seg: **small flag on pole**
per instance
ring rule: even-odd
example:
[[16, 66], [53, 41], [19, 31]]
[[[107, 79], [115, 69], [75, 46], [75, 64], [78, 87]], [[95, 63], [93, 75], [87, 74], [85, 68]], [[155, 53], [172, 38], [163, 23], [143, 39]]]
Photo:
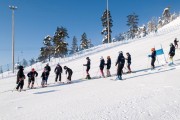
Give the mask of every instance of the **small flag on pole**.
[[164, 52], [162, 48], [158, 50], [156, 50], [156, 55], [160, 55], [164, 54]]

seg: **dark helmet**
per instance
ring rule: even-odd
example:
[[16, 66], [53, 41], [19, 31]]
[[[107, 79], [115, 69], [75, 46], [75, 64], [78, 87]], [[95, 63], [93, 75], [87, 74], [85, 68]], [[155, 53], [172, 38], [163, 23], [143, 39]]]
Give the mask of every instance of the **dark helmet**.
[[18, 68], [19, 70], [23, 70], [24, 68], [24, 67], [20, 65]]
[[89, 57], [86, 57], [87, 60], [89, 60]]
[[67, 69], [67, 66], [64, 66], [64, 69]]

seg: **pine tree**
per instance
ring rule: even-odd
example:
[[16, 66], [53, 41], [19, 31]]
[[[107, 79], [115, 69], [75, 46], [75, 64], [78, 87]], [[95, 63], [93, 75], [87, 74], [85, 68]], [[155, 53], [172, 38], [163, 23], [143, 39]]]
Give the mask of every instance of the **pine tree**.
[[138, 30], [138, 22], [139, 18], [138, 20], [138, 14], [137, 16], [134, 12], [133, 14], [127, 16], [128, 20], [127, 22], [127, 26], [131, 27], [130, 28], [129, 30], [131, 38], [133, 39], [134, 38], [136, 33]]
[[[103, 42], [102, 40], [103, 44], [106, 43], [110, 42], [111, 43], [112, 42], [111, 37], [112, 30], [111, 29], [113, 25], [112, 21], [113, 22], [109, 9], [108, 11], [106, 10], [105, 10], [101, 18], [103, 29], [101, 33], [103, 36], [104, 34]], [[108, 27], [109, 29], [109, 36], [108, 35]], [[108, 14], [108, 19], [107, 16], [107, 12]], [[108, 36], [109, 38], [109, 42], [108, 40]], [[108, 23], [109, 21], [109, 25]]]
[[81, 40], [81, 45], [80, 43], [81, 47], [82, 50], [90, 48], [89, 47], [89, 41], [88, 41], [86, 33], [82, 33], [84, 34], [80, 37], [82, 37]]
[[44, 49], [45, 47], [44, 51], [45, 49], [44, 53], [45, 51], [45, 55], [48, 59], [49, 57], [49, 62], [50, 60], [50, 58], [53, 53], [54, 47], [53, 48], [51, 41], [52, 43], [52, 37], [50, 37], [49, 35], [45, 37], [43, 43], [45, 45]]
[[164, 21], [163, 25], [164, 25], [170, 22], [171, 15], [170, 12], [170, 7], [166, 7], [168, 8], [165, 8], [162, 14], [162, 17]]
[[36, 60], [32, 59], [29, 61], [30, 65], [30, 66], [34, 64], [36, 62], [34, 61]]
[[62, 56], [67, 54], [68, 50], [67, 47], [68, 45], [69, 44], [64, 41], [66, 40], [64, 39], [69, 38], [68, 33], [66, 28], [62, 27], [59, 28], [58, 26], [54, 36], [53, 41], [55, 49], [54, 48], [55, 52], [55, 56]]
[[22, 64], [24, 67], [28, 66], [28, 63], [26, 59], [24, 59], [22, 60]]
[[72, 43], [71, 53], [73, 54], [77, 52], [78, 52], [78, 50], [77, 39], [74, 35]]
[[156, 23], [156, 19], [154, 17], [151, 19], [152, 20], [148, 22], [147, 27], [147, 31], [148, 33], [156, 31], [156, 25], [157, 27]]
[[43, 61], [48, 58], [49, 58], [49, 62], [50, 61], [50, 57], [53, 53], [53, 47], [51, 41], [52, 43], [52, 36], [51, 38], [48, 34], [43, 40], [44, 47], [41, 47], [40, 52], [41, 52], [39, 58], [37, 58], [41, 61]]

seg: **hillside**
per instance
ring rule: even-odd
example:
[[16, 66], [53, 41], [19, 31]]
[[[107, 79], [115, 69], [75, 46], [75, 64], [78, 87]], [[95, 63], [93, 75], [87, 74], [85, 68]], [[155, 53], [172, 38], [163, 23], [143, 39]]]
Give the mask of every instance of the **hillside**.
[[[160, 29], [157, 34], [153, 34], [143, 38], [128, 41], [112, 43], [108, 45], [100, 45], [78, 54], [78, 55], [63, 59], [54, 59], [49, 63], [52, 70], [48, 82], [51, 84], [45, 88], [38, 87], [41, 82], [40, 74], [41, 75], [44, 64], [39, 63], [33, 66], [37, 70], [39, 75], [36, 79], [37, 83], [35, 83], [36, 89], [28, 90], [20, 92], [14, 91], [15, 92], [10, 91], [15, 87], [16, 75], [5, 73], [3, 74], [4, 79], [0, 79], [0, 120], [10, 120], [14, 119], [19, 120], [90, 120], [167, 120], [180, 120], [180, 83], [179, 79], [180, 67], [180, 49], [176, 50], [176, 55], [174, 58], [175, 65], [171, 66], [161, 66], [165, 63], [164, 56], [159, 56], [155, 64], [157, 66], [156, 70], [152, 71], [149, 70], [150, 66], [150, 60], [147, 56], [151, 53], [151, 48], [155, 46], [156, 49], [163, 47], [166, 59], [168, 60], [169, 44], [173, 42], [174, 38], [180, 39], [180, 18], [177, 19]], [[86, 63], [86, 59], [87, 55], [91, 60], [91, 68], [90, 72], [91, 76], [99, 76], [100, 73], [98, 68], [100, 60], [100, 56], [102, 56], [106, 59], [107, 56], [111, 56], [112, 63], [111, 74], [115, 74], [116, 72], [115, 62], [119, 51], [123, 51], [123, 53], [129, 52], [132, 57], [132, 69], [135, 73], [123, 75], [124, 81], [114, 81], [110, 79], [115, 79], [115, 76], [107, 78], [94, 79], [88, 80], [80, 80], [85, 77], [85, 68], [82, 63]], [[53, 71], [58, 62], [63, 66], [67, 66], [73, 69], [73, 84], [54, 84], [55, 75]], [[64, 72], [62, 76], [62, 81], [66, 81], [66, 76]], [[32, 68], [30, 67], [25, 69], [26, 74]], [[24, 88], [28, 87], [26, 78]]]

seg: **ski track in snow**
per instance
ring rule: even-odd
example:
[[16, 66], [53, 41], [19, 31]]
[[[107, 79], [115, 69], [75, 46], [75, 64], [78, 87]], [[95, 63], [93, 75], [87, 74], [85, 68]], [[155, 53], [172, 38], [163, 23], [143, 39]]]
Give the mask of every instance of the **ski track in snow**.
[[[53, 84], [55, 76], [52, 71], [48, 82], [50, 83], [48, 87], [42, 88], [38, 87], [41, 82], [41, 78], [37, 77], [36, 80], [35, 85], [38, 89], [32, 89], [20, 92], [12, 91], [15, 86], [15, 75], [10, 75], [11, 77], [5, 75], [4, 79], [0, 79], [0, 120], [10, 120], [14, 119], [19, 120], [89, 120], [180, 120], [180, 83], [179, 79], [180, 67], [180, 52], [178, 49], [174, 58], [175, 65], [169, 66], [167, 65], [161, 66], [161, 62], [163, 62], [164, 57], [158, 57], [159, 64], [156, 60], [156, 69], [151, 71], [150, 69], [150, 60], [148, 60], [147, 55], [150, 54], [150, 49], [155, 46], [157, 50], [162, 43], [166, 59], [169, 49], [169, 43], [173, 42], [174, 38], [180, 39], [180, 29], [179, 31], [180, 17], [161, 29], [158, 34], [143, 38], [135, 41], [133, 40], [127, 44], [120, 45], [120, 43], [113, 43], [106, 47], [106, 45], [98, 46], [94, 49], [90, 50], [74, 59], [74, 58], [68, 61], [60, 61], [62, 66], [67, 65], [73, 67], [73, 82], [70, 84]], [[85, 57], [89, 56], [91, 60], [91, 68], [90, 73], [92, 77], [100, 75], [98, 68], [100, 55], [105, 57], [110, 54], [112, 61], [111, 73], [115, 75], [116, 71], [115, 62], [117, 57], [117, 53], [121, 50], [125, 53], [129, 51], [132, 56], [132, 68], [135, 73], [122, 75], [124, 80], [113, 81], [109, 79], [115, 79], [115, 76], [107, 78], [103, 78], [87, 80], [81, 80], [85, 75], [85, 68], [81, 65], [86, 62]], [[40, 77], [42, 70], [42, 66], [37, 68], [34, 66], [38, 71]], [[53, 71], [54, 69], [57, 62], [50, 63]], [[66, 75], [62, 74], [62, 81], [66, 82]], [[163, 33], [163, 29], [169, 28], [170, 32]], [[24, 73], [26, 73], [32, 68], [26, 68]], [[27, 82], [26, 78], [24, 88], [26, 88]]]

